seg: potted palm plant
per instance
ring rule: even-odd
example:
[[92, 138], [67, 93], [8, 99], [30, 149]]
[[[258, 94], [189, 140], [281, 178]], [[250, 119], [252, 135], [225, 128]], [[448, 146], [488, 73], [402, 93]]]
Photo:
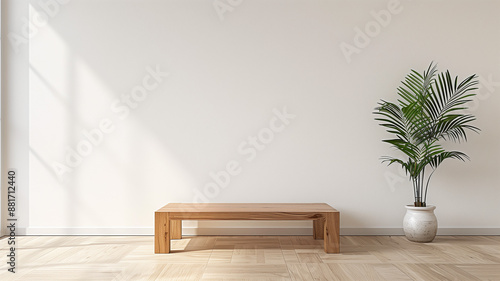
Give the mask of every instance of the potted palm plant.
[[374, 113], [379, 124], [386, 128], [387, 132], [393, 135], [391, 139], [382, 140], [399, 151], [402, 157], [385, 156], [381, 159], [389, 165], [396, 163], [400, 165], [413, 185], [414, 204], [406, 206], [407, 210], [403, 223], [404, 232], [409, 241], [422, 242], [431, 242], [435, 237], [437, 230], [437, 220], [434, 214], [435, 206], [427, 205], [427, 193], [430, 179], [436, 170], [445, 159], [456, 159], [464, 161], [470, 159], [465, 153], [457, 151], [446, 151], [442, 145], [441, 141], [467, 141], [467, 131], [479, 132], [479, 129], [470, 123], [476, 119], [473, 115], [463, 112], [467, 108], [467, 104], [475, 94], [472, 91], [477, 89], [477, 75], [472, 75], [459, 82], [458, 77], [452, 78], [449, 71], [437, 73], [436, 65], [431, 64], [422, 74], [414, 70], [410, 72], [397, 90], [399, 97], [397, 103], [381, 100], [375, 109]]

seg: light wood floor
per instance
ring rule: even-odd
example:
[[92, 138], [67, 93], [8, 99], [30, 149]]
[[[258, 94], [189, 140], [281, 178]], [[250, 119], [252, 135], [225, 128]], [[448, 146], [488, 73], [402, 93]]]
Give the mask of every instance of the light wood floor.
[[18, 249], [15, 275], [6, 271], [7, 239], [1, 239], [0, 280], [56, 281], [61, 280], [195, 280], [257, 280], [261, 281], [282, 280], [434, 280], [500, 280], [500, 236], [438, 236], [433, 243], [421, 244], [409, 242], [402, 236], [341, 236], [341, 254], [324, 254], [322, 240], [314, 240], [308, 236], [210, 236], [190, 237], [172, 241], [173, 254], [154, 254], [154, 240], [152, 236], [27, 236], [17, 238]]

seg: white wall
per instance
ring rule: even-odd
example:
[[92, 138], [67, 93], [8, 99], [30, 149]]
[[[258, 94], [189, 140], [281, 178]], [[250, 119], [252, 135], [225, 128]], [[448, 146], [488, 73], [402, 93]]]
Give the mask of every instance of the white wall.
[[[498, 34], [500, 3], [493, 1], [453, 1], [454, 9], [449, 11], [450, 1], [264, 1], [231, 1], [233, 7], [221, 14], [224, 1], [86, 0], [61, 1], [44, 8], [35, 0], [30, 3], [30, 16], [36, 28], [29, 41], [29, 65], [23, 71], [29, 71], [29, 138], [23, 133], [8, 138], [4, 151], [12, 146], [14, 155], [4, 155], [4, 167], [17, 163], [20, 174], [29, 174], [29, 193], [19, 199], [26, 210], [26, 234], [115, 233], [152, 234], [153, 212], [168, 202], [210, 201], [215, 202], [326, 202], [341, 210], [343, 233], [399, 233], [405, 204], [412, 203], [410, 185], [395, 169], [379, 163], [379, 156], [392, 151], [380, 142], [386, 135], [373, 119], [372, 111], [379, 99], [396, 99], [395, 90], [410, 68], [424, 70], [432, 60], [462, 77], [475, 73], [482, 77], [482, 88], [473, 110], [483, 131], [458, 147], [473, 158], [469, 163], [447, 162], [436, 174], [431, 186], [429, 203], [436, 205], [442, 233], [500, 233], [500, 211], [499, 138], [500, 82], [500, 39]], [[274, 227], [289, 228], [289, 233], [305, 233], [309, 224], [302, 222], [271, 223], [247, 222], [199, 222], [199, 228], [252, 227], [263, 233], [280, 232]], [[206, 187], [215, 181], [209, 175], [225, 169], [228, 164], [237, 166], [228, 186], [216, 190]], [[252, 157], [248, 138], [260, 134], [268, 142]], [[3, 94], [21, 109], [25, 109], [25, 100], [10, 87]], [[27, 110], [3, 113], [26, 126]], [[9, 66], [17, 77], [10, 83], [22, 89], [27, 86], [16, 66]], [[393, 14], [376, 25], [373, 17], [385, 10]], [[138, 101], [126, 101], [132, 92], [141, 90], [148, 87]], [[283, 123], [277, 116], [284, 110], [293, 115]], [[372, 37], [363, 39], [356, 28], [367, 29]], [[21, 25], [13, 20], [6, 29], [17, 31]], [[4, 132], [16, 129], [15, 123], [7, 123]], [[24, 159], [29, 152], [29, 172]], [[87, 155], [75, 158], [75, 150]], [[196, 229], [196, 222], [184, 226]], [[351, 54], [346, 53], [347, 44], [351, 45]], [[20, 55], [8, 53], [9, 59]], [[100, 126], [105, 133], [95, 133]], [[43, 14], [49, 22], [43, 25]]]
[[20, 48], [14, 49], [10, 43], [9, 37], [13, 34], [22, 34], [23, 19], [28, 18], [28, 0], [1, 0], [2, 10], [2, 60], [2, 83], [1, 87], [2, 95], [1, 113], [2, 117], [2, 165], [2, 184], [2, 233], [6, 233], [4, 227], [7, 217], [6, 201], [7, 187], [5, 177], [9, 169], [17, 169], [16, 181], [17, 187], [16, 215], [18, 219], [17, 224], [20, 228], [17, 233], [29, 225], [29, 156], [29, 97], [28, 68], [29, 64], [28, 57], [28, 42], [23, 41], [16, 46]]

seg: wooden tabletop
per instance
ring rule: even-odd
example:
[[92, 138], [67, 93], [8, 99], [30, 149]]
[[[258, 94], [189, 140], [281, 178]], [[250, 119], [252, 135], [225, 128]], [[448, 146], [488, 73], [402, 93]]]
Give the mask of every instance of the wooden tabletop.
[[337, 210], [325, 203], [170, 203], [156, 211], [159, 212], [231, 212], [321, 212], [338, 212]]

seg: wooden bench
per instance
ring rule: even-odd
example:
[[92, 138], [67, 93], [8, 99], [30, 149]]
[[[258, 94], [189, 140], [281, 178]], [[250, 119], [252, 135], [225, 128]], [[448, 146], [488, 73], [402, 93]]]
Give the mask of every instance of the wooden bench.
[[182, 220], [313, 220], [313, 235], [314, 239], [324, 239], [324, 249], [326, 253], [340, 253], [340, 247], [339, 225], [340, 215], [339, 211], [324, 203], [203, 203], [199, 204], [195, 203], [170, 203], [155, 212], [155, 253], [170, 253], [170, 239], [182, 239]]

